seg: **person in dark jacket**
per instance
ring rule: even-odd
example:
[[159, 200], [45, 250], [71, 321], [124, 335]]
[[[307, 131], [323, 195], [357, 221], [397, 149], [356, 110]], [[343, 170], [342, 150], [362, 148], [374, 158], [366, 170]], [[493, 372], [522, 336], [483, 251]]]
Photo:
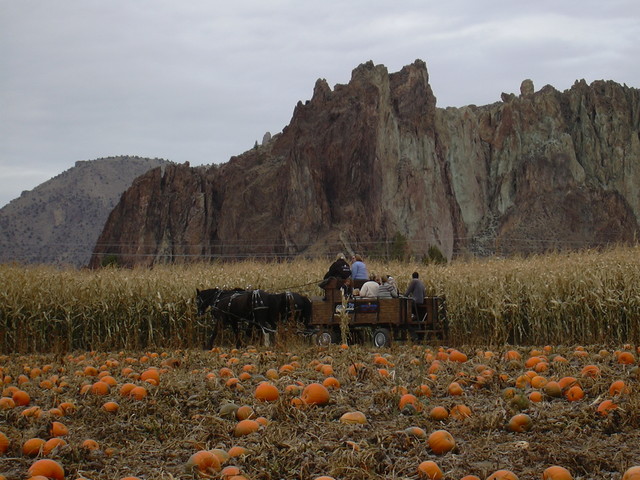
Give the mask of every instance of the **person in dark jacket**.
[[336, 259], [331, 265], [327, 273], [325, 274], [324, 279], [328, 278], [333, 277], [343, 280], [348, 279], [351, 275], [351, 268], [345, 258], [344, 254], [339, 253], [336, 258]]

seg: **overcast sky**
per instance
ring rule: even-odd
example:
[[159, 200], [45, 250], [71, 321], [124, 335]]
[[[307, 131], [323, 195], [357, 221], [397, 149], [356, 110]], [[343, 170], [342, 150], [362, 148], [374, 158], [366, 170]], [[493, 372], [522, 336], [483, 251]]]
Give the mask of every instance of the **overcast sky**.
[[297, 102], [310, 99], [316, 79], [325, 78], [330, 86], [348, 82], [355, 66], [370, 60], [394, 72], [418, 58], [426, 62], [438, 107], [490, 104], [500, 99], [501, 92], [518, 93], [522, 79], [531, 78], [537, 90], [548, 84], [565, 91], [578, 79], [592, 80], [606, 79], [640, 88], [640, 4], [638, 0], [521, 1], [447, 0], [384, 1], [364, 0], [275, 0], [227, 1], [201, 0], [0, 0], [0, 206], [72, 166], [77, 161], [126, 154], [200, 164], [220, 163], [251, 148], [268, 131], [275, 134], [288, 124]]

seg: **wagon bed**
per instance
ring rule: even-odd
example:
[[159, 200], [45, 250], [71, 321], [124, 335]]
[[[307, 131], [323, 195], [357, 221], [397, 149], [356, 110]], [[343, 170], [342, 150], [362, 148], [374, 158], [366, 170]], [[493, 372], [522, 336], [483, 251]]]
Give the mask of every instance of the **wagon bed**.
[[356, 298], [343, 301], [342, 293], [334, 281], [325, 287], [325, 296], [312, 299], [312, 313], [311, 326], [315, 332], [315, 342], [322, 345], [341, 342], [341, 320], [345, 315], [348, 320], [349, 332], [363, 341], [369, 335], [376, 347], [389, 346], [393, 340], [410, 340], [420, 342], [432, 339], [446, 339], [448, 333], [445, 298], [436, 296], [426, 297], [423, 304], [415, 305], [412, 299], [407, 297], [389, 298]]

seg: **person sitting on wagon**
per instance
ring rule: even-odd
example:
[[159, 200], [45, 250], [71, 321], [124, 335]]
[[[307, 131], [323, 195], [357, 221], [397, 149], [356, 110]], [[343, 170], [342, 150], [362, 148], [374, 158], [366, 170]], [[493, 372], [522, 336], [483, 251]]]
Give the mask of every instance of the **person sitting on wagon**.
[[388, 275], [383, 275], [381, 278], [382, 283], [379, 287], [378, 292], [378, 298], [394, 298], [398, 297], [398, 293], [396, 289], [392, 283], [390, 283]]
[[423, 282], [419, 278], [418, 272], [414, 272], [412, 275], [412, 279], [409, 284], [405, 293], [405, 296], [413, 299], [414, 305], [414, 310], [416, 314], [416, 318], [418, 316], [417, 311], [417, 305], [423, 304], [426, 294], [426, 290]]
[[331, 265], [327, 273], [325, 274], [324, 279], [329, 279], [327, 278], [334, 277], [343, 281], [351, 276], [351, 268], [345, 258], [345, 256], [343, 253], [339, 253], [336, 258], [336, 259]]
[[376, 274], [372, 272], [369, 277], [369, 281], [365, 282], [362, 286], [360, 290], [360, 297], [369, 298], [377, 298], [379, 291], [379, 278]]
[[351, 272], [351, 276], [353, 280], [354, 287], [361, 287], [368, 280], [369, 276], [367, 268], [362, 258], [359, 254], [355, 254], [352, 258]]
[[347, 298], [351, 298], [354, 294], [354, 290], [352, 286], [352, 281], [351, 277], [349, 277], [345, 279], [344, 283], [340, 288], [341, 292], [342, 290], [342, 295]]

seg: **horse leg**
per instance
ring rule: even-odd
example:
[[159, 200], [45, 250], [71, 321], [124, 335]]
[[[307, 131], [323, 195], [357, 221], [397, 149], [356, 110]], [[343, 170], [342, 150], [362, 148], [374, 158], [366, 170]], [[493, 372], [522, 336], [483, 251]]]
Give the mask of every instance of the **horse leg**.
[[218, 323], [216, 318], [212, 315], [212, 321], [213, 325], [211, 333], [208, 342], [209, 343], [205, 345], [205, 348], [211, 349], [214, 347], [217, 334]]
[[233, 336], [235, 340], [235, 347], [238, 348], [241, 346], [241, 335], [239, 326], [237, 320], [232, 321], [232, 326]]

